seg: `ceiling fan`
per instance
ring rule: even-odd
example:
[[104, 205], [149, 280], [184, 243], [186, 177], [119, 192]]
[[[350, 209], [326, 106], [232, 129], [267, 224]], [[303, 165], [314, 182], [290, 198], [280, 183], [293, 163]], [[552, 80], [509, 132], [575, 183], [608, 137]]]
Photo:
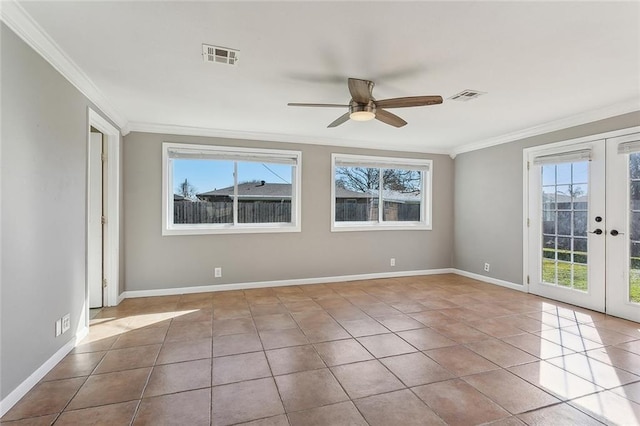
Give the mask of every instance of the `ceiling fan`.
[[444, 101], [441, 96], [420, 96], [393, 98], [380, 100], [375, 100], [372, 94], [374, 81], [350, 78], [348, 80], [348, 87], [352, 98], [349, 104], [326, 104], [304, 103], [288, 103], [289, 106], [318, 107], [348, 107], [349, 111], [344, 114], [328, 125], [329, 128], [336, 127], [351, 119], [357, 121], [366, 121], [376, 119], [386, 124], [396, 127], [402, 127], [408, 123], [398, 116], [387, 111], [383, 108], [396, 108], [422, 106], [440, 104]]

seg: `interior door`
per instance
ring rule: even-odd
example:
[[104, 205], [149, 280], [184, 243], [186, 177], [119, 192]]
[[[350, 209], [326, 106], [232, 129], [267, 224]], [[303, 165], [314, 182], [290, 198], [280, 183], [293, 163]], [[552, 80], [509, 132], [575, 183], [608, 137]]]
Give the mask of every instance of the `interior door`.
[[606, 312], [612, 315], [640, 322], [640, 134], [633, 134], [607, 140], [607, 235], [606, 258], [607, 269]]
[[605, 140], [600, 140], [556, 148], [530, 152], [527, 159], [528, 175], [528, 272], [529, 292], [598, 311], [605, 312], [605, 248], [606, 236], [605, 219]]
[[98, 308], [103, 306], [103, 226], [102, 222], [103, 210], [103, 194], [102, 137], [102, 133], [90, 132], [89, 154], [89, 177], [88, 238], [87, 272], [89, 299], [89, 304], [90, 308]]

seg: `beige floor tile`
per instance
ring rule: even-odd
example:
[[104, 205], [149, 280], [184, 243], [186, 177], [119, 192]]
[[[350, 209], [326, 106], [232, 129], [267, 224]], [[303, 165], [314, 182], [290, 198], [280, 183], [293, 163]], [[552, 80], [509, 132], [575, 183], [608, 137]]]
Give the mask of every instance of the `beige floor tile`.
[[217, 426], [228, 425], [270, 417], [285, 413], [275, 384], [272, 377], [262, 379], [254, 380], [212, 387], [212, 424]]
[[[211, 321], [213, 318], [213, 308], [199, 308], [197, 309], [187, 309], [179, 315], [173, 318], [173, 322], [179, 322], [188, 321], [192, 322], [207, 321]], [[201, 302], [204, 306], [209, 305], [210, 307], [210, 302], [203, 301], [205, 302]], [[196, 303], [194, 302], [190, 302], [191, 304]]]
[[538, 359], [534, 356], [515, 347], [496, 339], [492, 339], [470, 343], [466, 345], [469, 349], [477, 353], [492, 362], [504, 368], [535, 361]]
[[331, 404], [348, 400], [347, 396], [338, 382], [328, 369], [320, 369], [295, 373], [276, 377], [275, 378], [285, 408], [287, 412], [299, 411]]
[[368, 360], [373, 359], [373, 357], [356, 339], [348, 339], [344, 340], [340, 340], [313, 344], [321, 357], [328, 366], [332, 366]]
[[394, 425], [413, 426], [436, 425], [445, 425], [446, 423], [439, 417], [425, 404], [408, 389], [397, 391], [355, 400], [354, 403], [371, 426], [385, 426]]
[[409, 330], [421, 328], [425, 327], [425, 325], [418, 321], [404, 314], [397, 315], [391, 315], [381, 316], [375, 317], [377, 321], [390, 330], [394, 332], [404, 331]]
[[274, 330], [278, 330], [289, 329], [298, 327], [297, 323], [294, 321], [290, 314], [286, 313], [282, 313], [280, 314], [275, 314], [260, 316], [255, 316], [254, 319], [255, 324], [258, 331]]
[[563, 330], [577, 335], [583, 338], [591, 340], [597, 343], [600, 343], [605, 346], [623, 343], [635, 340], [640, 337], [635, 338], [603, 327], [595, 326], [592, 324], [577, 324], [579, 325], [568, 327], [563, 327]]
[[543, 361], [539, 361], [528, 364], [516, 366], [508, 369], [508, 370], [538, 387], [562, 400], [566, 400], [576, 398], [603, 390], [603, 389], [595, 384], [557, 367], [549, 362]]
[[576, 352], [582, 352], [603, 347], [604, 345], [576, 335], [560, 329], [553, 329], [534, 333], [534, 334], [552, 342], [567, 348]]
[[611, 392], [630, 400], [636, 403], [640, 404], [640, 382], [634, 382], [636, 383], [629, 384], [619, 387], [611, 389]]
[[115, 349], [108, 352], [103, 358], [94, 371], [94, 374], [98, 374], [152, 366], [154, 365], [161, 348], [161, 344], [154, 344], [156, 345], [138, 346], [121, 349]]
[[325, 368], [326, 366], [312, 345], [306, 345], [304, 346], [299, 346], [283, 348], [266, 351], [266, 355], [272, 372], [274, 376], [315, 369]]
[[421, 312], [409, 314], [410, 317], [418, 321], [427, 326], [440, 325], [449, 323], [451, 320], [449, 317], [443, 314], [439, 311], [424, 311]]
[[78, 392], [68, 405], [67, 409], [70, 410], [123, 402], [140, 399], [152, 369], [150, 367], [89, 376]]
[[244, 423], [237, 424], [237, 426], [290, 426], [289, 422], [286, 415], [283, 414], [281, 415], [256, 420]]
[[[250, 305], [251, 314], [254, 316], [262, 316], [276, 314], [286, 314], [289, 312], [283, 304], [278, 302], [279, 303], [263, 304], [258, 304]], [[278, 300], [276, 297], [276, 301]]]
[[214, 357], [224, 356], [250, 352], [261, 351], [263, 347], [258, 334], [254, 333], [224, 335], [219, 337], [213, 337], [212, 353]]
[[157, 344], [163, 343], [168, 329], [168, 325], [165, 327], [143, 328], [129, 331], [120, 335], [118, 339], [110, 349], [117, 349], [138, 346]]
[[170, 342], [190, 340], [197, 340], [205, 338], [212, 338], [212, 321], [191, 321], [185, 322], [172, 322], [171, 326], [170, 326], [166, 336], [165, 341]]
[[162, 347], [155, 364], [165, 364], [177, 362], [190, 361], [199, 359], [212, 358], [212, 339], [210, 338], [203, 339], [165, 343]]
[[518, 416], [528, 425], [532, 426], [555, 425], [570, 425], [593, 426], [601, 425], [602, 423], [567, 404], [560, 404], [525, 413]]
[[154, 367], [143, 395], [144, 398], [202, 388], [211, 386], [211, 359], [200, 360], [161, 365]]
[[424, 328], [420, 329], [412, 330], [395, 333], [400, 337], [419, 350], [427, 350], [458, 345], [455, 341], [448, 338], [430, 328]]
[[121, 403], [106, 405], [95, 407], [63, 412], [54, 424], [64, 426], [97, 425], [127, 426], [130, 425], [139, 402], [138, 400]]
[[510, 324], [502, 318], [492, 318], [494, 319], [485, 320], [470, 324], [471, 325], [482, 332], [494, 337], [499, 338], [503, 338], [508, 336], [521, 335], [525, 332], [524, 331]]
[[416, 386], [449, 379], [454, 378], [451, 373], [427, 356], [420, 352], [412, 353], [385, 358], [380, 361], [408, 387]]
[[294, 346], [304, 345], [309, 343], [308, 339], [298, 327], [289, 329], [279, 330], [262, 331], [259, 333], [263, 346], [265, 350]]
[[55, 421], [59, 414], [52, 414], [48, 415], [28, 418], [20, 420], [8, 421], [2, 421], [1, 424], [9, 426], [50, 426]]
[[517, 414], [558, 403], [559, 399], [556, 398], [524, 380], [505, 370], [497, 370], [464, 377], [463, 380], [470, 384], [503, 408], [513, 414]]
[[598, 420], [607, 424], [626, 425], [635, 425], [640, 424], [640, 405], [609, 391], [605, 391], [573, 400], [568, 404]]
[[213, 336], [216, 337], [237, 334], [241, 334], [256, 333], [255, 325], [252, 318], [237, 318], [233, 319], [227, 319], [213, 320]]
[[362, 337], [357, 339], [365, 348], [377, 358], [378, 358], [414, 352], [418, 350], [409, 344], [404, 340], [394, 334], [382, 334], [378, 335]]
[[406, 387], [377, 360], [361, 362], [337, 366], [330, 368], [351, 399], [355, 399], [401, 389]]
[[424, 353], [435, 361], [458, 377], [499, 369], [500, 367], [461, 345], [457, 346], [452, 346], [426, 351]]
[[464, 425], [485, 423], [509, 417], [510, 414], [470, 385], [459, 379], [445, 381], [417, 387], [413, 389], [417, 396], [421, 399], [439, 416], [449, 425]]
[[635, 354], [613, 346], [608, 346], [608, 347], [592, 350], [585, 353], [588, 357], [616, 367], [634, 374], [640, 376], [640, 355]]
[[460, 322], [450, 321], [449, 323], [440, 325], [433, 325], [431, 328], [446, 337], [459, 343], [469, 343], [489, 339], [492, 337], [470, 326]]
[[39, 383], [9, 410], [1, 419], [3, 421], [17, 420], [26, 418], [42, 416], [61, 412], [83, 384], [86, 378], [72, 378], [66, 379]]
[[200, 425], [205, 426], [210, 425], [211, 407], [211, 388], [202, 389], [143, 399], [132, 425], [191, 425], [196, 426]]
[[212, 382], [214, 386], [224, 384], [272, 376], [265, 355], [263, 351], [214, 358], [212, 366]]
[[580, 352], [559, 358], [555, 358], [547, 361], [576, 375], [605, 388], [612, 388], [636, 381], [640, 381], [640, 377], [625, 371], [586, 356]]
[[536, 357], [542, 359], [547, 359], [574, 353], [574, 351], [568, 348], [559, 345], [534, 334], [523, 334], [502, 338], [503, 341]]
[[349, 338], [352, 336], [349, 333], [337, 323], [331, 325], [308, 328], [303, 328], [303, 331], [306, 337], [311, 343], [332, 341], [337, 340]]
[[378, 334], [389, 333], [389, 330], [373, 319], [371, 317], [366, 319], [362, 319], [339, 321], [340, 325], [349, 333], [354, 337], [359, 337]]
[[295, 412], [288, 415], [291, 426], [314, 426], [337, 425], [364, 426], [369, 425], [355, 407], [353, 403], [349, 401], [325, 406], [302, 411]]
[[107, 352], [89, 352], [87, 353], [72, 353], [68, 355], [49, 372], [43, 379], [43, 381], [57, 380], [76, 377], [87, 376], [91, 373], [102, 359]]

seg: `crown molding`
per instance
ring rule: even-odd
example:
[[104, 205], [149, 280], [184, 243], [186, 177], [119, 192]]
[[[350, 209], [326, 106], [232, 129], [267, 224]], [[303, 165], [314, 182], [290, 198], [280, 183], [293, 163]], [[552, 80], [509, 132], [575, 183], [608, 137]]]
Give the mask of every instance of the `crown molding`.
[[0, 19], [14, 32], [41, 56], [98, 108], [103, 113], [121, 129], [126, 128], [127, 120], [110, 102], [102, 92], [91, 80], [77, 64], [73, 61], [24, 9], [16, 0], [0, 0]]
[[353, 148], [407, 152], [448, 155], [451, 150], [398, 144], [388, 144], [372, 146], [371, 142], [345, 139], [318, 137], [277, 133], [257, 132], [230, 130], [150, 123], [136, 122], [129, 122], [127, 128], [128, 132], [140, 132], [186, 136], [208, 137], [266, 141], [305, 144], [329, 146], [330, 145]]
[[449, 154], [453, 159], [457, 155], [463, 153], [478, 150], [527, 138], [592, 122], [628, 113], [640, 111], [640, 99], [636, 98], [627, 101], [557, 120], [498, 136], [460, 146], [450, 150]]

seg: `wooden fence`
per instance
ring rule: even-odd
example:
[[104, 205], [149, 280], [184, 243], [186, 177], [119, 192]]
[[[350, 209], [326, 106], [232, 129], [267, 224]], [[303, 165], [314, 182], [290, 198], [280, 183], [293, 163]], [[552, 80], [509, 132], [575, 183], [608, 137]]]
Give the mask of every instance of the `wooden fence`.
[[[337, 222], [346, 221], [378, 221], [378, 209], [377, 205], [371, 206], [364, 203], [336, 203], [335, 219]], [[393, 203], [385, 202], [384, 220], [391, 221], [420, 221], [420, 204]]]
[[[222, 223], [233, 223], [233, 202], [199, 202], [181, 201], [179, 202], [174, 202], [174, 224], [183, 224]], [[291, 206], [290, 202], [273, 202], [251, 201], [238, 203], [238, 223], [287, 223], [291, 221]]]

